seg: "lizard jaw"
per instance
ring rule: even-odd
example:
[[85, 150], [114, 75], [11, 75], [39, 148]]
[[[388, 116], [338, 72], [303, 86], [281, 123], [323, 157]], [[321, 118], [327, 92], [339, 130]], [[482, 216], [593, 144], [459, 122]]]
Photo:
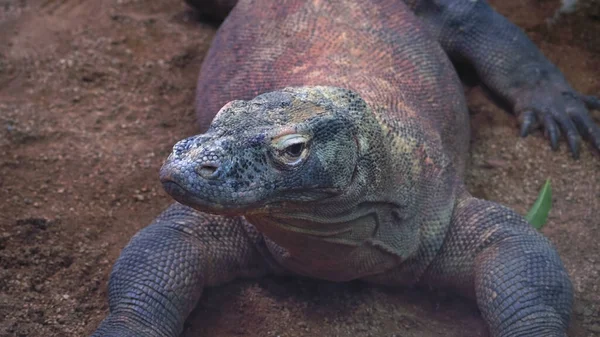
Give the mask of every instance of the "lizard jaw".
[[211, 202], [198, 197], [193, 193], [189, 191], [176, 181], [177, 180], [164, 170], [161, 170], [160, 178], [163, 188], [173, 199], [179, 203], [190, 207], [202, 212], [230, 216], [242, 215], [247, 212], [247, 208], [239, 205], [231, 205]]

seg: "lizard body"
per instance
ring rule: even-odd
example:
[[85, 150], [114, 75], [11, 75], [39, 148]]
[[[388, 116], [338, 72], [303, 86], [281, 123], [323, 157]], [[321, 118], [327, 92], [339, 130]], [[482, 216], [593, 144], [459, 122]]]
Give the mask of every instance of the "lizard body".
[[[553, 147], [557, 140], [553, 131], [563, 128], [574, 154], [578, 152], [578, 134], [573, 134], [573, 122], [597, 147], [598, 129], [589, 119], [584, 105], [594, 106], [596, 99], [579, 95], [521, 32], [481, 1], [408, 1], [374, 0], [367, 6], [357, 1], [216, 1], [213, 13], [228, 13], [200, 70], [196, 107], [200, 125], [207, 132], [178, 142], [160, 172], [164, 188], [178, 201], [134, 237], [115, 265], [110, 282], [110, 313], [93, 336], [177, 336], [204, 287], [221, 284], [238, 277], [260, 277], [268, 274], [289, 273], [336, 281], [359, 279], [374, 283], [398, 285], [426, 284], [436, 287], [447, 287], [476, 300], [492, 336], [565, 336], [571, 311], [572, 286], [556, 250], [519, 215], [496, 203], [472, 198], [463, 185], [469, 138], [468, 114], [460, 82], [447, 55], [470, 60], [484, 83], [511, 102], [522, 118], [524, 134], [535, 121], [544, 121]], [[488, 27], [470, 26], [465, 17], [481, 24], [484, 17], [493, 19]], [[495, 48], [492, 42], [505, 43], [508, 49]], [[509, 47], [518, 46], [516, 56]], [[192, 5], [207, 6], [191, 0]]]

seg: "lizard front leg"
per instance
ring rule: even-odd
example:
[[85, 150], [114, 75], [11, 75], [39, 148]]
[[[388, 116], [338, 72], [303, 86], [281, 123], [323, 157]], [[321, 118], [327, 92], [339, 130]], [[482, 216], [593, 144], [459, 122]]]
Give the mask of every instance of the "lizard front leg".
[[496, 94], [504, 99], [510, 104], [521, 123], [521, 135], [526, 136], [534, 125], [539, 125], [544, 127], [553, 149], [557, 149], [560, 133], [564, 134], [574, 158], [579, 155], [580, 135], [588, 139], [596, 149], [600, 151], [600, 127], [594, 123], [587, 109], [600, 109], [600, 100], [596, 97], [582, 95], [572, 88], [559, 69], [547, 59], [523, 31], [494, 10], [483, 0], [405, 0], [425, 22], [447, 53], [455, 60], [465, 60], [474, 67], [481, 81]]
[[493, 202], [476, 199], [465, 193], [458, 201], [453, 214], [451, 227], [443, 247], [423, 278], [423, 282], [433, 286], [440, 286], [454, 288], [469, 296], [474, 296], [493, 337], [523, 336], [534, 337], [565, 336], [570, 318], [572, 302], [572, 286], [567, 273], [557, 253], [548, 240], [531, 227], [524, 218], [507, 208]]
[[256, 277], [266, 274], [270, 267], [259, 251], [263, 238], [241, 217], [225, 217], [198, 212], [188, 207], [178, 204], [173, 204], [158, 217], [153, 223], [136, 234], [124, 249], [114, 266], [109, 283], [109, 299], [110, 313], [93, 334], [93, 337], [159, 337], [177, 337], [182, 331], [185, 320], [197, 302], [204, 288], [224, 283], [238, 277]]

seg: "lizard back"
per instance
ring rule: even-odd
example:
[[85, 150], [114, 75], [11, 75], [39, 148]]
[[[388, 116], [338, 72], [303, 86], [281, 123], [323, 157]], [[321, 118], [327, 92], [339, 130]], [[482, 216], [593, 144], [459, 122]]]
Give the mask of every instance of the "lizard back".
[[[347, 88], [359, 93], [389, 132], [392, 141], [411, 132], [411, 148], [425, 143], [436, 152], [442, 151], [450, 160], [458, 174], [462, 175], [469, 139], [468, 116], [461, 85], [450, 61], [436, 41], [429, 37], [425, 28], [403, 2], [390, 0], [371, 1], [368, 6], [359, 1], [288, 0], [275, 2], [263, 0], [241, 0], [220, 27], [202, 67], [198, 85], [196, 109], [202, 131], [206, 129], [220, 108], [228, 102], [237, 99], [249, 99], [261, 93], [292, 86], [326, 85]], [[402, 140], [397, 146], [406, 147], [408, 142]]]

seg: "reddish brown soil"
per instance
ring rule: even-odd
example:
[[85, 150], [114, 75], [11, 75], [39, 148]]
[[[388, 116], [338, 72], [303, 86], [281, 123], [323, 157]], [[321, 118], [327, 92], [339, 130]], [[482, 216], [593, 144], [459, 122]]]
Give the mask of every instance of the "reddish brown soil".
[[[216, 28], [198, 21], [180, 0], [3, 0], [0, 7], [0, 336], [84, 336], [91, 333], [107, 312], [106, 287], [111, 266], [128, 239], [171, 202], [158, 183], [157, 171], [176, 140], [194, 133], [193, 99], [197, 72]], [[486, 336], [485, 328], [473, 304], [451, 296], [407, 289], [385, 289], [354, 283], [344, 285], [305, 280], [267, 279], [239, 282], [207, 291], [187, 326], [185, 336]], [[576, 294], [571, 336], [599, 336], [600, 328], [600, 158], [585, 147], [580, 160], [572, 161], [563, 142], [559, 153], [552, 153], [540, 132], [524, 140], [517, 137], [517, 126], [513, 117], [491, 103], [479, 88], [467, 90], [473, 115], [473, 154], [468, 179], [469, 188], [478, 196], [505, 203], [524, 214], [546, 178], [552, 178], [555, 204], [544, 232], [556, 244], [572, 276]], [[556, 62], [576, 88], [583, 92], [600, 94], [600, 22], [595, 11], [574, 14], [547, 28], [545, 21], [559, 5], [557, 0], [496, 0], [491, 3], [526, 30], [551, 60]]]

